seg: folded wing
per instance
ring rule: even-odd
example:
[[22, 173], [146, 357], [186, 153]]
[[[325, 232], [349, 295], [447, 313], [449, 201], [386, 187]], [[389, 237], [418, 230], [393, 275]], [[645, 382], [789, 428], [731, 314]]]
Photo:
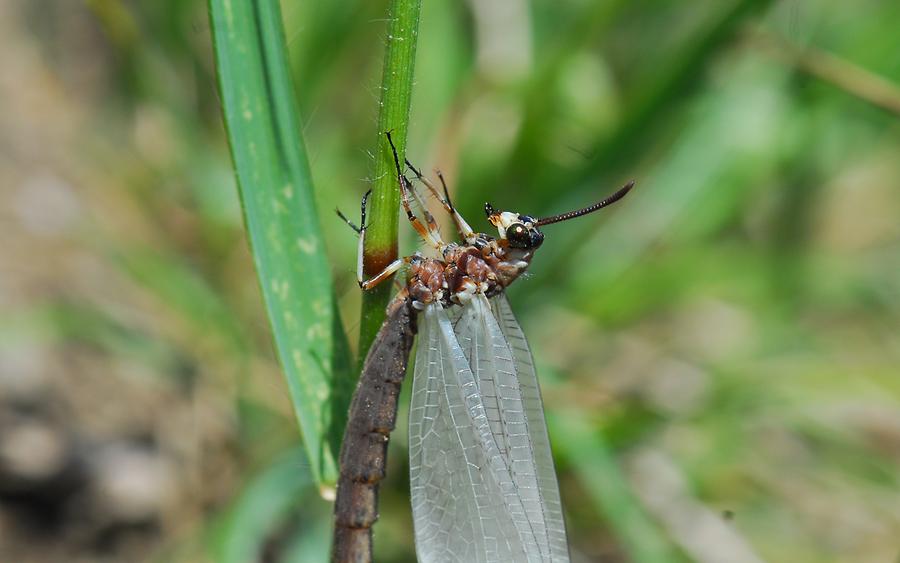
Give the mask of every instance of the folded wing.
[[420, 315], [419, 338], [410, 411], [410, 477], [417, 555], [421, 563], [444, 562], [477, 562], [542, 561], [535, 553], [522, 501], [519, 497], [507, 462], [494, 439], [474, 375], [454, 333], [450, 320], [440, 305], [432, 304]]
[[568, 545], [557, 480], [538, 381], [537, 380], [533, 357], [524, 334], [515, 317], [505, 295], [501, 293], [490, 300], [493, 313], [506, 340], [513, 358], [534, 458], [538, 487], [542, 501], [543, 516], [549, 540], [550, 560], [554, 563], [560, 563], [569, 561]]
[[568, 562], [568, 553], [557, 484], [530, 351], [503, 296], [491, 303], [480, 294], [451, 317], [438, 305], [429, 305], [421, 316], [410, 416], [410, 463], [412, 500], [418, 558], [422, 562]]

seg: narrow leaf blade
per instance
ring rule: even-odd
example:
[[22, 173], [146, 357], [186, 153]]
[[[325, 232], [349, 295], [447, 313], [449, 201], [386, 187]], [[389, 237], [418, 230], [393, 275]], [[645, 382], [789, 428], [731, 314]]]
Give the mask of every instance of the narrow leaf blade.
[[280, 7], [277, 0], [247, 2], [209, 0], [223, 111], [239, 186], [247, 230], [266, 307], [315, 480], [327, 489], [336, 481], [336, 459], [348, 403], [342, 393], [335, 397], [335, 374], [347, 368], [347, 346], [335, 312], [332, 282], [314, 203], [312, 185], [287, 62]]

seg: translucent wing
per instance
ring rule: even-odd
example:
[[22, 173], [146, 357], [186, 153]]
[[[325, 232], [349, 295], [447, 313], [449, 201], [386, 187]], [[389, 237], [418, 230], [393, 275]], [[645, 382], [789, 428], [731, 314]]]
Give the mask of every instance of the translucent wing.
[[496, 442], [474, 374], [459, 344], [447, 313], [437, 304], [431, 304], [420, 316], [418, 349], [415, 367], [410, 415], [410, 478], [417, 553], [420, 563], [445, 562], [477, 562], [542, 561], [520, 496], [506, 457]]
[[558, 486], [544, 414], [542, 401], [532, 355], [529, 346], [504, 294], [501, 293], [490, 300], [495, 318], [508, 344], [515, 366], [536, 469], [537, 483], [542, 501], [543, 517], [549, 539], [550, 559], [553, 563], [569, 561], [568, 545]]
[[548, 532], [545, 525], [532, 448], [525, 416], [521, 393], [512, 354], [486, 299], [483, 295], [477, 295], [462, 310], [462, 314], [454, 327], [460, 345], [473, 372], [484, 406], [491, 434], [510, 469], [512, 481], [515, 487], [514, 493], [523, 504], [525, 521], [518, 526], [528, 531], [522, 538], [527, 553], [535, 555], [537, 561], [550, 561]]

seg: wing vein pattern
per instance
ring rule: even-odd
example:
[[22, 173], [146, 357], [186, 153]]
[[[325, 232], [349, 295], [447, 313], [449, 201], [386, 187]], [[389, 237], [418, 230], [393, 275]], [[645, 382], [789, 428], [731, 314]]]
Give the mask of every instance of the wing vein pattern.
[[533, 358], [528, 342], [514, 315], [505, 295], [501, 293], [490, 300], [494, 315], [509, 346], [513, 357], [518, 378], [530, 438], [533, 450], [537, 476], [537, 481], [543, 503], [544, 517], [547, 528], [552, 563], [567, 562], [569, 558], [568, 542], [551, 446], [545, 418], [542, 399]]
[[[410, 476], [417, 551], [419, 562], [568, 562], [568, 555], [558, 491], [531, 355], [506, 302], [491, 304], [481, 295], [450, 315], [438, 304], [427, 305], [421, 316], [410, 412]], [[529, 376], [523, 386], [520, 380], [520, 362]], [[512, 324], [496, 315], [509, 313]], [[518, 340], [511, 346], [505, 331]], [[540, 426], [532, 429], [532, 420]]]

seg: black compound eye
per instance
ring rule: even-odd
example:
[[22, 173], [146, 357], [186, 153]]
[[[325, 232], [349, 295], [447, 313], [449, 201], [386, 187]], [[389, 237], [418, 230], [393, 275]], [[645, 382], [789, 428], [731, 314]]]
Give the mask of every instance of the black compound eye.
[[532, 247], [532, 238], [527, 228], [522, 223], [512, 223], [506, 230], [506, 238], [512, 248], [526, 249]]

